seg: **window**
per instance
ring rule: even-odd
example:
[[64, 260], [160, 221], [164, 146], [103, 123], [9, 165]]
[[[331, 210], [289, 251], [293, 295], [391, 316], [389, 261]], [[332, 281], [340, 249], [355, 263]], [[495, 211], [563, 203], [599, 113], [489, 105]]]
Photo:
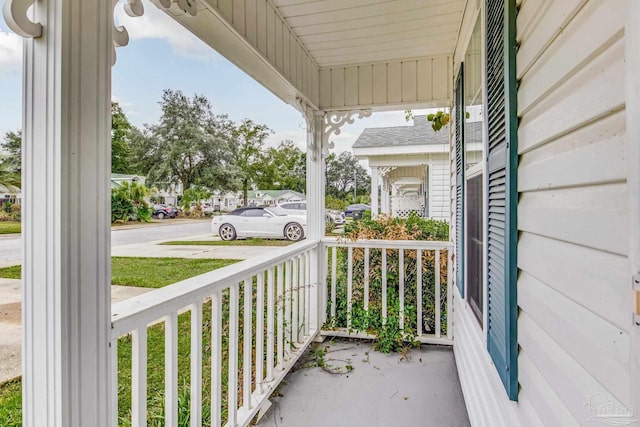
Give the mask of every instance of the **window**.
[[247, 209], [246, 211], [245, 209], [243, 216], [248, 217], [262, 217], [265, 212], [263, 209]]
[[478, 17], [465, 54], [465, 59], [463, 92], [464, 108], [465, 114], [464, 127], [465, 197], [465, 204], [466, 209], [465, 220], [466, 231], [465, 236], [465, 254], [466, 292], [468, 302], [478, 321], [482, 326], [483, 320], [483, 304], [484, 282], [483, 255], [484, 248], [483, 231], [484, 216], [483, 211], [484, 189], [483, 180], [484, 134], [483, 127], [484, 95], [482, 61], [481, 53], [482, 49], [482, 37], [481, 18]]

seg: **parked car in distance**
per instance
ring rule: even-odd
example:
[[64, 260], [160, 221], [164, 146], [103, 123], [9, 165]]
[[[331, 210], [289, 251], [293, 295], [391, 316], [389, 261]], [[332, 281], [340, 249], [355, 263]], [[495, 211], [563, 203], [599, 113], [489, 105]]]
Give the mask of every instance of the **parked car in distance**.
[[347, 206], [344, 213], [345, 217], [355, 220], [361, 219], [365, 211], [371, 210], [371, 206], [364, 204], [354, 204]]
[[223, 240], [234, 240], [238, 238], [248, 238], [252, 237], [282, 239], [297, 241], [303, 239], [306, 234], [306, 216], [291, 215], [281, 208], [275, 207], [243, 207], [235, 210], [228, 214], [213, 217], [211, 224], [211, 229], [214, 235], [219, 236]]
[[170, 218], [176, 218], [178, 214], [178, 210], [176, 207], [169, 205], [153, 205], [153, 212], [151, 216], [159, 219]]
[[[307, 201], [303, 202], [289, 202], [280, 204], [277, 206], [281, 208], [293, 215], [306, 215], [307, 211]], [[326, 209], [326, 221], [332, 221], [335, 225], [340, 225], [345, 222], [345, 218], [343, 213], [339, 211]]]

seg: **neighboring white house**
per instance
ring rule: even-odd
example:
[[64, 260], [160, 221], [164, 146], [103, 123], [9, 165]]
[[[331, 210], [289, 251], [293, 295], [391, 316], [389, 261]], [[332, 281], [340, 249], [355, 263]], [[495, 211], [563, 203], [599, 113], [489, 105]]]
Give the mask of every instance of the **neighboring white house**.
[[111, 188], [116, 189], [120, 187], [124, 182], [130, 182], [128, 183], [135, 182], [144, 185], [146, 181], [146, 177], [140, 175], [132, 174], [127, 174], [111, 173]]
[[[248, 205], [263, 206], [272, 206], [287, 202], [298, 202], [306, 200], [306, 196], [304, 194], [291, 190], [256, 190], [248, 192]], [[240, 193], [240, 198], [242, 201], [242, 193]]]
[[214, 190], [211, 199], [214, 210], [225, 211], [230, 211], [236, 208], [242, 204], [242, 198], [237, 192], [220, 190]]
[[[390, 214], [395, 217], [405, 217], [411, 212], [417, 212], [420, 216], [448, 221], [450, 217], [450, 170], [449, 149], [450, 131], [449, 127], [444, 127], [438, 132], [433, 130], [425, 115], [416, 115], [414, 119], [413, 125], [378, 128], [366, 128], [352, 146], [354, 155], [361, 160], [367, 160], [371, 171], [372, 181], [372, 210], [374, 215], [379, 213]], [[476, 144], [475, 151], [480, 154], [481, 144]], [[481, 129], [480, 122], [470, 125]], [[380, 187], [380, 198], [378, 198], [378, 187]]]

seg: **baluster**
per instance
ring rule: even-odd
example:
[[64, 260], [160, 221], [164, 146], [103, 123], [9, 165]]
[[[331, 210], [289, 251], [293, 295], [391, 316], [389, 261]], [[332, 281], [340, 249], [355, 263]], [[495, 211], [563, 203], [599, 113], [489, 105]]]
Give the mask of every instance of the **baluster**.
[[288, 360], [290, 356], [291, 345], [292, 341], [292, 319], [291, 306], [292, 264], [290, 259], [285, 264], [285, 290], [283, 300], [285, 311], [285, 319], [284, 321], [285, 325], [284, 354], [285, 360]]
[[222, 298], [222, 293], [219, 291], [212, 296], [212, 346], [211, 373], [212, 377], [211, 384], [211, 426], [217, 427], [221, 425], [222, 385]]
[[177, 405], [178, 397], [178, 381], [177, 377], [178, 369], [178, 336], [177, 332], [178, 328], [177, 319], [178, 321], [177, 311], [165, 317], [165, 422], [167, 427], [177, 427], [178, 421], [178, 409]]
[[232, 284], [229, 289], [229, 348], [228, 352], [229, 356], [228, 383], [228, 424], [235, 427], [237, 423], [237, 416], [238, 402], [237, 398], [238, 378], [238, 311], [239, 307], [238, 300], [238, 284]]
[[404, 250], [404, 249], [399, 249], [398, 252], [399, 289], [399, 329], [404, 332], [404, 325], [405, 321], [404, 317], [405, 307], [405, 296], [404, 292], [405, 280]]
[[291, 344], [299, 342], [299, 271], [299, 258], [295, 256], [292, 260], [291, 281], [292, 284], [291, 289]]
[[351, 329], [352, 307], [353, 279], [353, 248], [350, 246], [347, 251], [347, 261], [348, 265], [347, 272], [347, 329]]
[[369, 305], [369, 295], [370, 289], [369, 291], [370, 283], [370, 261], [369, 259], [370, 255], [370, 251], [368, 247], [364, 249], [364, 309], [368, 311]]
[[256, 372], [256, 389], [260, 395], [263, 391], [263, 385], [264, 377], [263, 373], [264, 357], [264, 276], [265, 272], [262, 272], [257, 275], [256, 318], [256, 358], [255, 362], [256, 366], [255, 372]]
[[416, 280], [417, 302], [417, 314], [416, 327], [417, 335], [421, 337], [423, 330], [423, 300], [422, 277], [422, 250], [418, 249], [416, 255]]
[[202, 302], [198, 301], [190, 306], [191, 314], [191, 382], [190, 386], [191, 392], [190, 405], [191, 409], [190, 418], [190, 423], [191, 427], [200, 427], [202, 424]]
[[381, 249], [382, 255], [381, 267], [382, 291], [382, 312], [383, 324], [386, 323], [387, 317], [387, 250], [384, 248]]
[[440, 251], [436, 249], [435, 254], [435, 317], [435, 334], [437, 338], [441, 338], [441, 305], [440, 272]]
[[274, 320], [275, 322], [274, 295], [275, 291], [274, 286], [274, 268], [270, 268], [268, 271], [267, 282], [267, 348], [266, 352], [267, 356], [267, 373], [266, 377], [267, 381], [273, 381], [274, 356]]
[[132, 334], [132, 427], [146, 427], [147, 423], [147, 327], [144, 325], [134, 330]]
[[244, 293], [243, 304], [244, 302], [243, 314], [244, 322], [243, 335], [243, 407], [248, 410], [251, 408], [252, 365], [252, 282], [252, 278], [244, 280], [243, 287]]
[[284, 265], [280, 263], [277, 267], [277, 364], [282, 369], [284, 358], [283, 350], [284, 344], [284, 316], [283, 318], [284, 300], [283, 286], [284, 278]]
[[332, 247], [331, 276], [331, 315], [333, 321], [336, 317], [336, 298], [337, 266], [337, 247]]
[[305, 337], [310, 335], [311, 305], [311, 290], [310, 265], [311, 259], [310, 252], [306, 251], [304, 256], [305, 268], [305, 281], [304, 279], [305, 287]]

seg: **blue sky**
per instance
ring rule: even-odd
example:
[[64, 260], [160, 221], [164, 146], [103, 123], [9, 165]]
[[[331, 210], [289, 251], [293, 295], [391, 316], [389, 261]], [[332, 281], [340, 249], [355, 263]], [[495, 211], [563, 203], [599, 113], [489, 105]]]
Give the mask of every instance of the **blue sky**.
[[[186, 95], [201, 94], [207, 96], [217, 113], [225, 113], [237, 122], [246, 117], [269, 126], [275, 132], [268, 141], [268, 145], [275, 145], [285, 139], [291, 139], [302, 147], [305, 139], [305, 126], [301, 116], [292, 106], [286, 104], [243, 72], [161, 12], [153, 5], [145, 1], [145, 13], [142, 17], [128, 18], [119, 6], [115, 14], [116, 22], [125, 25], [129, 31], [130, 41], [128, 46], [117, 49], [117, 61], [113, 71], [112, 91], [114, 100], [119, 101], [133, 125], [141, 126], [145, 123], [155, 123], [159, 117], [160, 109], [158, 103], [163, 89], [182, 90]], [[21, 127], [21, 39], [9, 30], [0, 18], [0, 135]], [[364, 128], [405, 124], [403, 112], [374, 113], [370, 118], [358, 120], [352, 125], [345, 125], [340, 136], [333, 138], [337, 151], [350, 150], [351, 145]]]

